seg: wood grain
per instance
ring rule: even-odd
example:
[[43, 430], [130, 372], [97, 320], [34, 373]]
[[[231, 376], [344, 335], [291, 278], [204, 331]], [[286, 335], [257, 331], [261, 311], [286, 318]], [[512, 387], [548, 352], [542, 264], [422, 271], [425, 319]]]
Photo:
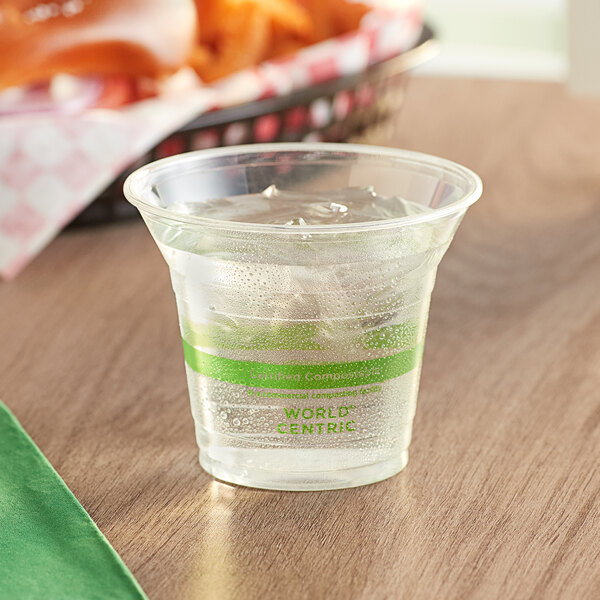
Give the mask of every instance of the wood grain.
[[0, 397], [10, 406], [121, 555], [152, 599], [346, 598], [496, 598], [593, 599], [600, 595], [600, 103], [573, 99], [557, 84], [413, 79], [394, 139], [396, 145], [446, 156], [474, 168], [485, 181], [485, 196], [468, 214], [440, 268], [433, 300], [410, 463], [405, 472], [385, 482], [354, 490], [299, 494], [255, 491], [214, 482], [198, 466], [173, 299], [166, 267], [142, 223], [68, 232], [60, 236], [15, 282], [0, 286]]

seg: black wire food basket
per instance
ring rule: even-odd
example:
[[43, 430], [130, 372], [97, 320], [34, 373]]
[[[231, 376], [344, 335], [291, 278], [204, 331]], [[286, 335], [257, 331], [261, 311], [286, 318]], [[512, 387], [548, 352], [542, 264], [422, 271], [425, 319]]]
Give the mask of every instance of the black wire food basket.
[[124, 199], [122, 189], [125, 178], [135, 169], [154, 160], [189, 151], [224, 146], [253, 143], [311, 141], [340, 142], [357, 142], [382, 144], [386, 142], [389, 121], [401, 108], [409, 70], [431, 58], [436, 51], [433, 31], [425, 25], [418, 43], [413, 48], [395, 57], [376, 63], [359, 73], [338, 78], [281, 96], [205, 113], [165, 139], [127, 169], [89, 206], [72, 222], [73, 226], [89, 225], [132, 218], [138, 215], [137, 210]]

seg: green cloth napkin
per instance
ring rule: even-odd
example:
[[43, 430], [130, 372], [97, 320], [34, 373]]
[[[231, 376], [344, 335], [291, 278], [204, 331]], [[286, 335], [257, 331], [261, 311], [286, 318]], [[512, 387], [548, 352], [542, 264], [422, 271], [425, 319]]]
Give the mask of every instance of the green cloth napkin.
[[0, 401], [0, 598], [10, 600], [97, 600], [146, 599], [145, 594], [118, 555], [53, 468], [5, 405]]

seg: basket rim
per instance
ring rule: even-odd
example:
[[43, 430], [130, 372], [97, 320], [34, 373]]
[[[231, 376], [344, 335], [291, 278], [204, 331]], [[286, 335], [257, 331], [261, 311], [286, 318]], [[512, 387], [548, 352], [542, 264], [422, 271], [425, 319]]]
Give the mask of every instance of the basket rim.
[[285, 95], [257, 100], [203, 113], [179, 129], [179, 133], [197, 129], [202, 129], [255, 118], [264, 114], [283, 111], [308, 103], [320, 97], [333, 95], [337, 92], [356, 87], [382, 77], [388, 77], [402, 74], [434, 57], [438, 53], [439, 49], [434, 30], [424, 23], [420, 38], [413, 47], [395, 56], [373, 63], [364, 70], [299, 89]]

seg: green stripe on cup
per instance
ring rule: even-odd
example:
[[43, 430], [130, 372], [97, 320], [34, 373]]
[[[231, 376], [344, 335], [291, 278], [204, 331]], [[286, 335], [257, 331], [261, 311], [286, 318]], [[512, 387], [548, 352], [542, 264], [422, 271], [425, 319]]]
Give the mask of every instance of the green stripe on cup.
[[287, 364], [277, 364], [235, 360], [217, 356], [202, 352], [183, 340], [184, 354], [187, 364], [195, 371], [210, 378], [225, 382], [254, 387], [276, 389], [324, 389], [346, 387], [380, 383], [402, 375], [412, 370], [420, 363], [423, 347], [419, 345], [390, 356], [355, 362], [315, 364], [309, 365]]

